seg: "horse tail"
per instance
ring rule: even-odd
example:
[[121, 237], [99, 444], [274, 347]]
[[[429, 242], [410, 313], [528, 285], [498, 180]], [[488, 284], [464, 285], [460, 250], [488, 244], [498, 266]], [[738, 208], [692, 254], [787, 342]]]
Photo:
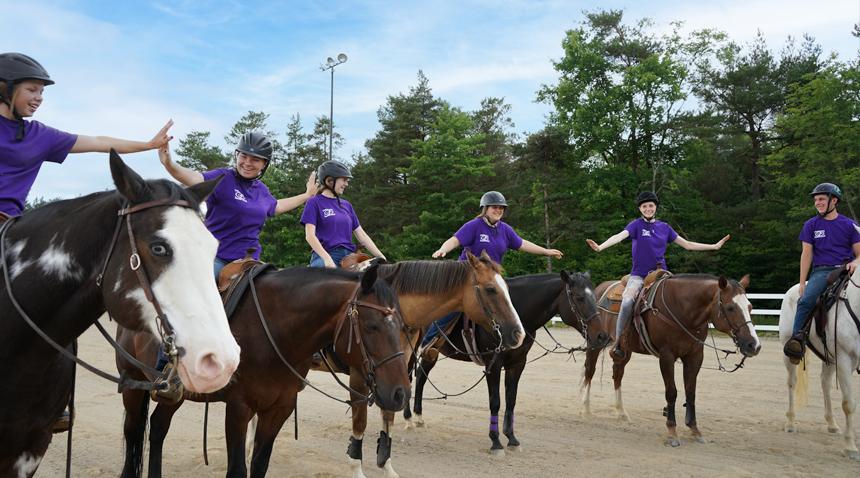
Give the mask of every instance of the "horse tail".
[[794, 392], [795, 403], [797, 407], [805, 407], [808, 403], [809, 378], [808, 377], [809, 351], [807, 350], [806, 355], [802, 361], [796, 367], [797, 379]]
[[[126, 446], [127, 468], [130, 467], [134, 477], [141, 477], [143, 470], [144, 452], [146, 444], [146, 436], [149, 414], [149, 410], [150, 398], [148, 393], [144, 392], [138, 410], [126, 410], [125, 422], [127, 425], [130, 421], [139, 425], [128, 434], [128, 424], [126, 427]], [[129, 420], [128, 414], [134, 414], [132, 420]], [[137, 390], [130, 393], [142, 393]]]

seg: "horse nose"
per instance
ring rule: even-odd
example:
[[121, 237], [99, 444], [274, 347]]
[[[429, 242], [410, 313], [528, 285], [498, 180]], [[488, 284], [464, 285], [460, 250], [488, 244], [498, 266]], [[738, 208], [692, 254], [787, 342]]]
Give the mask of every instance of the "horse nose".
[[206, 381], [216, 381], [225, 375], [229, 377], [236, 370], [238, 363], [229, 360], [225, 361], [222, 357], [213, 352], [209, 352], [200, 354], [194, 369], [199, 377]]
[[407, 402], [410, 394], [410, 390], [405, 388], [401, 386], [397, 386], [393, 391], [390, 399], [393, 410], [398, 411], [403, 409]]
[[520, 346], [525, 337], [524, 331], [520, 328], [516, 328], [511, 331], [511, 336], [513, 347], [511, 348], [515, 348]]
[[597, 334], [595, 348], [603, 348], [609, 343], [610, 339], [609, 335], [605, 332], [602, 331]]

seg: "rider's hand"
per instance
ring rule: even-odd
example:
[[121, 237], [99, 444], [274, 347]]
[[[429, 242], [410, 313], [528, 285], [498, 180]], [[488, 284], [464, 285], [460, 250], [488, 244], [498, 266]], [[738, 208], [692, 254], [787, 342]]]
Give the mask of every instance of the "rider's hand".
[[165, 166], [169, 166], [172, 161], [169, 145], [165, 144], [164, 146], [158, 148], [158, 153], [160, 162]]
[[171, 118], [155, 135], [148, 143], [151, 149], [158, 149], [167, 146], [169, 142], [173, 137], [168, 134], [168, 131], [174, 124]]
[[326, 268], [337, 268], [336, 264], [333, 261], [330, 257], [324, 259], [324, 263]]
[[799, 292], [798, 296], [801, 297], [803, 296], [805, 288], [805, 282], [801, 282], [799, 285], [799, 287], [798, 292]]
[[595, 251], [598, 252], [600, 252], [600, 248], [598, 244], [594, 241], [590, 239], [586, 239], [587, 244]]
[[440, 249], [436, 251], [432, 254], [433, 259], [434, 258], [440, 258], [445, 256], [446, 254], [446, 252], [441, 249]]
[[857, 270], [859, 264], [858, 263], [858, 259], [855, 259], [855, 260], [846, 264], [846, 269], [848, 270], [849, 274], [853, 274], [855, 270]]
[[715, 244], [716, 251], [717, 250], [719, 250], [731, 237], [730, 235], [726, 235], [719, 241]]
[[316, 176], [316, 170], [310, 174], [306, 183], [306, 193], [308, 197], [312, 197], [312, 196], [316, 195], [317, 191]]
[[548, 249], [546, 253], [547, 256], [550, 256], [555, 258], [556, 259], [560, 259], [563, 257], [563, 253], [559, 250], [555, 249]]

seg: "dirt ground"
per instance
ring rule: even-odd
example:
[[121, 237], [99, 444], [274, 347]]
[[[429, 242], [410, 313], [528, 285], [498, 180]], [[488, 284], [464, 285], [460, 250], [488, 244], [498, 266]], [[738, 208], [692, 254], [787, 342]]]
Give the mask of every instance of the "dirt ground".
[[[599, 364], [592, 395], [592, 417], [581, 417], [579, 386], [584, 355], [570, 361], [567, 355], [551, 355], [528, 365], [520, 383], [516, 420], [517, 435], [522, 443], [521, 451], [499, 456], [489, 455], [487, 392], [483, 384], [463, 397], [425, 401], [424, 416], [426, 428], [406, 430], [399, 415], [393, 435], [392, 464], [402, 477], [461, 476], [469, 477], [648, 476], [744, 477], [749, 476], [860, 476], [860, 464], [842, 456], [842, 435], [829, 434], [824, 423], [818, 364], [811, 366], [809, 406], [798, 411], [799, 434], [783, 432], [787, 400], [781, 348], [776, 337], [764, 337], [762, 354], [747, 361], [745, 368], [733, 374], [703, 369], [698, 380], [698, 420], [707, 443], [695, 443], [680, 426], [682, 445], [677, 448], [664, 447], [663, 388], [656, 359], [638, 355], [629, 363], [624, 384], [624, 401], [632, 421], [624, 423], [615, 417], [610, 361]], [[274, 477], [351, 477], [345, 453], [351, 428], [348, 408], [308, 389], [299, 395], [299, 441], [293, 440], [293, 418], [287, 422], [275, 446], [268, 475]], [[77, 412], [73, 451], [73, 477], [119, 476], [123, 460], [122, 401], [111, 384], [79, 368], [76, 394]], [[203, 465], [202, 442], [203, 404], [186, 403], [175, 417], [165, 444], [165, 477], [225, 476], [226, 462], [222, 403], [210, 407], [209, 442], [209, 467]], [[430, 376], [444, 392], [457, 393], [481, 376], [474, 364], [442, 360]], [[92, 328], [80, 340], [81, 356], [106, 368], [113, 367], [113, 352]], [[36, 476], [63, 477], [67, 436], [57, 434]], [[384, 475], [375, 465], [375, 447], [379, 421], [377, 411], [371, 409], [369, 430], [364, 442], [364, 471], [369, 478]], [[554, 329], [554, 336], [571, 347], [582, 341], [571, 329]], [[314, 372], [309, 379], [335, 393], [339, 388], [329, 376]], [[844, 425], [839, 392], [833, 389], [835, 414], [840, 427]], [[548, 345], [550, 339], [541, 331], [537, 339]], [[705, 366], [715, 366], [713, 355], [706, 356]], [[683, 410], [679, 396], [677, 414], [682, 421]], [[682, 391], [679, 363], [675, 379]], [[541, 355], [534, 346], [532, 356]]]

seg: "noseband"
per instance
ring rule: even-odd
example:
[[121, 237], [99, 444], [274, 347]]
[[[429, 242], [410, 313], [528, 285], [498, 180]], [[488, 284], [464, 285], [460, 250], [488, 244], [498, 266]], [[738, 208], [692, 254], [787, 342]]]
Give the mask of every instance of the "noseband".
[[587, 328], [588, 324], [591, 320], [599, 315], [598, 311], [586, 317], [573, 302], [572, 295], [572, 291], [569, 283], [565, 281], [565, 293], [570, 309], [579, 321], [582, 328], [581, 333], [587, 341]]

